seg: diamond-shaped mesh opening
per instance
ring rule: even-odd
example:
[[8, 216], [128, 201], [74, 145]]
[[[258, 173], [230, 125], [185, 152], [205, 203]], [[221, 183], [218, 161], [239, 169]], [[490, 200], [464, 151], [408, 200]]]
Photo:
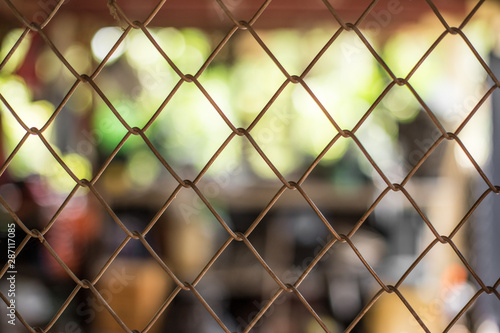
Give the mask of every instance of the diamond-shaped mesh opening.
[[[470, 276], [470, 272], [466, 266], [458, 259], [456, 252], [461, 250], [455, 245], [441, 244], [434, 242], [427, 247], [424, 257], [420, 258], [414, 270], [410, 272], [405, 281], [401, 283], [400, 290], [409, 290], [402, 293], [405, 295], [411, 288], [410, 286], [418, 281], [426, 286], [426, 292], [415, 297], [416, 295], [409, 296], [415, 300], [415, 309], [418, 314], [418, 309], [427, 313], [421, 317], [422, 321], [428, 328], [432, 327], [436, 330], [444, 331], [448, 324], [453, 320], [458, 320], [466, 311], [468, 307], [468, 303], [480, 287], [478, 283]], [[440, 273], [438, 279], [427, 276], [423, 267], [429, 267], [434, 265]], [[449, 260], [444, 261], [440, 258], [449, 258]]]
[[[173, 282], [168, 277], [167, 273], [152, 259], [140, 259], [128, 260], [122, 263], [123, 257], [118, 257], [115, 262], [117, 264], [112, 264], [96, 285], [96, 288], [102, 297], [119, 317], [123, 319], [124, 324], [128, 327], [142, 328], [146, 327], [173, 287]], [[121, 329], [119, 325], [102, 303], [99, 300], [99, 296], [94, 294], [88, 298], [86, 303], [80, 306], [80, 311], [84, 311], [90, 316], [92, 311], [106, 313], [106, 315], [101, 316], [97, 316], [98, 320], [96, 324], [101, 330], [118, 331]], [[138, 293], [140, 290], [141, 295], [136, 301], [133, 307], [127, 305], [127, 299], [130, 294]], [[144, 289], [143, 285], [147, 285], [149, 287]]]
[[[100, 178], [96, 178], [95, 185], [105, 199], [114, 201], [116, 197], [129, 198], [127, 201], [139, 200], [146, 208], [158, 209], [169, 196], [176, 186], [176, 179], [178, 176], [175, 168], [170, 165], [168, 157], [163, 158], [161, 149], [157, 149], [158, 144], [152, 142], [147, 135], [141, 136], [135, 135], [127, 138], [126, 142], [120, 147], [119, 151], [115, 151], [107, 157], [101, 152], [103, 161], [94, 174], [98, 174]], [[81, 145], [89, 144], [94, 138], [89, 136], [87, 140], [83, 139]], [[124, 202], [122, 206], [127, 206]]]
[[211, 98], [207, 98], [194, 83], [183, 83], [177, 91], [158, 118], [156, 127], [152, 128], [152, 136], [158, 144], [158, 149], [172, 165], [172, 167], [191, 169], [195, 172], [200, 172], [212, 158], [212, 157], [224, 144], [231, 132], [226, 120], [233, 126], [229, 119], [219, 115], [220, 108], [211, 104]]
[[[384, 293], [377, 298], [375, 303], [365, 315], [369, 318], [373, 318], [372, 322], [376, 330], [391, 332], [396, 331], [401, 327], [404, 326], [407, 331], [412, 332], [430, 331], [438, 329], [436, 326], [428, 326], [419, 318], [420, 322], [413, 316], [409, 309], [410, 307], [414, 311], [422, 312], [426, 309], [429, 309], [427, 304], [423, 302], [419, 299], [419, 295], [410, 290], [404, 290], [400, 293], [405, 299], [407, 304], [405, 304], [399, 296], [394, 293], [390, 294]], [[429, 316], [434, 317], [434, 309], [432, 309]], [[388, 307], [392, 309], [392, 313], [385, 311]], [[395, 320], [389, 320], [389, 316], [394, 316]], [[363, 327], [360, 322], [356, 327]]]
[[22, 134], [16, 130], [18, 126], [25, 128], [30, 128], [34, 127], [41, 128], [45, 125], [52, 115], [53, 107], [48, 101], [34, 101], [30, 92], [26, 88], [26, 82], [19, 78], [14, 78], [2, 83], [2, 90], [5, 95], [10, 97], [2, 96], [2, 110], [6, 115], [5, 123], [6, 131], [11, 131], [14, 135], [18, 136]]
[[[300, 202], [304, 199], [300, 193], [291, 192], [284, 194], [264, 219], [252, 230], [252, 234], [248, 237], [254, 247], [264, 260], [275, 272], [279, 276], [283, 278], [283, 282], [293, 284], [309, 266], [320, 251], [323, 245], [327, 243], [336, 231], [336, 224], [329, 222], [321, 212], [317, 213], [311, 208]], [[273, 285], [266, 285], [264, 289], [274, 289]], [[283, 251], [275, 251], [276, 247], [283, 249]]]
[[200, 184], [200, 191], [207, 193], [204, 197], [217, 215], [217, 219], [196, 192], [184, 189], [180, 192], [177, 199], [172, 203], [152, 231], [153, 235], [158, 231], [163, 231], [161, 247], [163, 252], [162, 258], [182, 280], [194, 280], [215, 254], [225, 243], [229, 236], [228, 232], [218, 218], [227, 226], [228, 230], [235, 229], [232, 221], [225, 209], [216, 203], [204, 186]]
[[[259, 45], [258, 41], [255, 36], [246, 31], [236, 31], [225, 47], [227, 52], [231, 52], [227, 61], [230, 65], [229, 78], [229, 88], [231, 92], [231, 96], [230, 101], [233, 109], [239, 116], [239, 122], [246, 127], [250, 125], [261, 111], [266, 110], [272, 105], [271, 103], [276, 97], [280, 98], [282, 88], [286, 84], [285, 80], [286, 78], [267, 53]], [[269, 34], [267, 31], [259, 31], [255, 33]], [[210, 70], [206, 73], [210, 75]], [[217, 56], [214, 61], [218, 60]]]
[[499, 230], [496, 223], [498, 186], [496, 129], [499, 81], [494, 36], [497, 7], [493, 3], [437, 0], [417, 1], [252, 1], [248, 0], [108, 2], [56, 1], [25, 2], [5, 0], [0, 4], [0, 128], [0, 241], [1, 245], [0, 297], [4, 303], [0, 331], [33, 332], [72, 331], [105, 332], [370, 332], [498, 332], [499, 272], [495, 265]]
[[[482, 85], [476, 85], [485, 81], [486, 73], [469, 48], [460, 36], [446, 35], [439, 43], [415, 72], [409, 82], [412, 84], [421, 96], [428, 96], [425, 100], [436, 114], [450, 122], [453, 121], [457, 122], [466, 117], [462, 115], [467, 115], [479, 101], [484, 94]], [[454, 64], [459, 68], [463, 68], [463, 70], [458, 71], [451, 76], [443, 76], [440, 72], [435, 70], [445, 65], [447, 61], [447, 53], [453, 50], [458, 55], [453, 58]]]

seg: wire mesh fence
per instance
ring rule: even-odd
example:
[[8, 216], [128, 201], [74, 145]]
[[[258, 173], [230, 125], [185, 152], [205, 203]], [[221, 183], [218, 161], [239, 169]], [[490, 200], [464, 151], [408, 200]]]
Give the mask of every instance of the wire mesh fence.
[[[12, 293], [1, 291], [0, 296], [9, 310], [7, 319], [25, 327], [27, 332], [52, 332], [57, 325], [64, 325], [65, 313], [72, 302], [86, 290], [125, 332], [152, 332], [163, 316], [175, 306], [174, 300], [184, 293], [190, 293], [217, 323], [216, 331], [233, 332], [232, 326], [218, 311], [218, 306], [201, 293], [198, 286], [220, 259], [238, 242], [258, 261], [273, 291], [243, 320], [237, 320], [241, 332], [254, 332], [263, 320], [274, 315], [275, 307], [281, 304], [286, 294], [301, 305], [302, 310], [310, 315], [324, 332], [334, 332], [333, 328], [315, 307], [315, 302], [301, 291], [302, 284], [339, 243], [348, 249], [354, 262], [345, 261], [333, 263], [346, 271], [350, 265], [360, 265], [377, 284], [379, 290], [372, 294], [346, 328], [346, 332], [356, 331], [359, 324], [384, 295], [395, 295], [399, 305], [404, 307], [421, 331], [432, 332], [420, 307], [414, 306], [402, 290], [409, 277], [432, 251], [439, 246], [446, 246], [465, 268], [475, 287], [474, 293], [443, 327], [445, 332], [452, 331], [483, 294], [500, 300], [500, 276], [492, 283], [485, 282], [466, 258], [455, 237], [471, 223], [470, 218], [485, 199], [500, 192], [500, 188], [489, 178], [459, 135], [500, 86], [499, 80], [464, 31], [486, 1], [478, 1], [457, 26], [450, 25], [432, 0], [424, 1], [442, 25], [438, 37], [404, 77], [397, 76], [361, 28], [379, 1], [373, 0], [353, 22], [347, 21], [328, 0], [321, 1], [338, 28], [304, 70], [298, 73], [289, 72], [271, 50], [254, 26], [272, 1], [264, 1], [247, 21], [234, 14], [240, 2], [228, 4], [221, 0], [214, 1], [221, 15], [230, 20], [232, 27], [219, 41], [204, 63], [194, 73], [184, 72], [160, 45], [151, 32], [150, 25], [167, 1], [160, 1], [144, 20], [135, 20], [134, 13], [128, 13], [114, 0], [108, 1], [110, 15], [122, 28], [120, 35], [94, 71], [81, 73], [66, 58], [45, 31], [65, 3], [61, 0], [49, 7], [46, 13], [29, 19], [11, 0], [3, 0], [12, 15], [22, 24], [24, 30], [0, 64], [0, 71], [5, 68], [25, 39], [33, 32], [40, 37], [63, 66], [71, 73], [73, 82], [62, 100], [42, 127], [30, 127], [21, 110], [11, 106], [8, 92], [0, 91], [0, 99], [7, 111], [25, 132], [1, 165], [0, 175], [4, 174], [30, 137], [36, 137], [72, 180], [72, 190], [42, 228], [30, 229], [19, 212], [0, 195], [0, 202], [10, 218], [7, 228], [8, 240], [8, 256], [0, 273], [0, 278], [10, 284]], [[252, 37], [282, 75], [282, 84], [246, 127], [239, 127], [206, 88], [201, 77], [238, 31]], [[345, 34], [352, 34], [371, 55], [389, 78], [387, 86], [352, 127], [344, 128], [305, 79], [334, 44]], [[177, 80], [161, 104], [141, 127], [132, 126], [101, 86], [98, 77], [125, 40], [134, 31], [140, 31], [175, 73]], [[300, 86], [322, 113], [323, 121], [331, 124], [330, 141], [297, 178], [290, 178], [275, 165], [273, 156], [266, 153], [252, 133], [288, 86]], [[210, 117], [222, 120], [230, 133], [194, 178], [184, 179], [147, 133], [184, 85], [195, 86], [213, 108]], [[397, 182], [379, 166], [357, 134], [383, 99], [399, 86], [407, 88], [432, 125], [435, 135], [409, 171]], [[448, 129], [413, 86], [411, 80], [444, 39], [452, 34], [461, 39], [487, 75], [490, 85], [453, 130]], [[96, 184], [125, 144], [134, 137], [140, 139], [176, 182], [164, 203], [143, 228], [135, 229], [121, 219]], [[328, 152], [335, 149], [343, 139], [357, 147], [383, 184], [382, 189], [357, 221], [345, 232], [339, 231], [336, 225], [319, 206], [304, 184]], [[80, 86], [86, 86], [103, 101], [126, 132], [94, 174], [87, 179], [80, 178], [46, 135], [64, 113], [64, 107]], [[209, 194], [200, 184], [216, 161], [239, 136], [265, 164], [279, 182], [279, 188], [268, 201], [263, 200], [258, 216], [242, 231], [237, 231], [213, 203], [217, 196]], [[400, 193], [425, 224], [426, 231], [432, 234], [431, 240], [393, 284], [388, 284], [370, 264], [369, 255], [361, 250], [352, 239], [381, 202], [395, 192]], [[432, 155], [439, 154], [438, 147], [449, 141], [458, 146], [486, 187], [472, 202], [469, 210], [455, 222], [450, 233], [439, 233], [438, 221], [431, 220], [408, 189], [414, 176]], [[224, 230], [225, 240], [191, 280], [182, 280], [174, 267], [166, 262], [148, 238], [177, 197], [187, 192], [199, 199]], [[274, 269], [250, 237], [281, 198], [294, 191], [303, 203], [310, 207], [324, 227], [327, 239], [308, 261], [299, 268], [299, 273], [284, 277], [281, 270]], [[86, 189], [125, 235], [92, 278], [83, 278], [53, 246], [50, 236], [50, 230], [64, 227], [60, 221], [80, 189]], [[114, 266], [129, 243], [139, 244], [174, 285], [160, 307], [151, 310], [151, 316], [144, 327], [130, 327], [110, 303], [110, 289], [99, 287], [100, 280], [111, 273], [122, 286], [127, 284], [127, 274], [118, 275]], [[23, 254], [28, 243], [37, 239], [55, 261], [51, 269], [73, 280], [74, 288], [44, 327], [35, 327], [25, 317], [30, 316], [15, 307], [15, 279], [22, 277], [17, 272], [15, 259]], [[282, 225], [267, 235], [270, 242], [277, 241], [287, 227]], [[15, 230], [22, 230], [26, 235], [18, 245], [14, 240]], [[242, 189], [234, 187], [228, 190], [236, 195]], [[152, 291], [161, 289], [153, 284]], [[194, 319], [187, 317], [182, 320], [187, 322]], [[196, 239], [196, 231], [190, 231]], [[68, 330], [77, 331], [71, 325]]]

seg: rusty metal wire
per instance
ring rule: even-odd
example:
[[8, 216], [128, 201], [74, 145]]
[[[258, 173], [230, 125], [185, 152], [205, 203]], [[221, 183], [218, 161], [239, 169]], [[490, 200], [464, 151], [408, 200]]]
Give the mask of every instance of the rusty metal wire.
[[[215, 262], [233, 242], [242, 242], [252, 253], [275, 283], [277, 290], [242, 331], [249, 333], [283, 293], [288, 293], [298, 299], [326, 333], [330, 331], [321, 317], [298, 289], [301, 284], [335, 243], [346, 243], [380, 286], [379, 291], [368, 302], [345, 331], [350, 332], [383, 294], [395, 294], [426, 333], [430, 330], [399, 289], [412, 271], [438, 243], [447, 244], [463, 264], [480, 288], [447, 326], [445, 332], [450, 331], [455, 324], [483, 293], [493, 295], [500, 299], [500, 277], [492, 286], [484, 283], [454, 242], [454, 237], [463, 227], [480, 204], [488, 195], [500, 193], [500, 187], [492, 183], [460, 139], [458, 135], [494, 91], [500, 87], [500, 82], [469, 40], [463, 29], [485, 1], [479, 1], [458, 27], [450, 26], [432, 0], [425, 0], [443, 26], [443, 32], [404, 78], [398, 78], [370, 43], [359, 27], [378, 2], [373, 0], [354, 23], [345, 22], [328, 0], [322, 0], [332, 18], [340, 27], [310, 63], [303, 72], [297, 75], [287, 71], [274, 55], [253, 27], [272, 0], [265, 0], [249, 21], [239, 20], [222, 0], [215, 1], [234, 25], [195, 74], [183, 73], [160, 46], [149, 31], [148, 26], [167, 0], [161, 0], [144, 21], [132, 20], [115, 0], [110, 0], [108, 5], [115, 17], [125, 25], [121, 36], [93, 73], [80, 73], [70, 64], [43, 29], [57, 14], [65, 0], [60, 0], [44, 21], [39, 24], [32, 22], [9, 0], [4, 0], [14, 16], [24, 25], [24, 31], [0, 65], [0, 71], [30, 32], [40, 35], [56, 56], [74, 77], [74, 84], [42, 128], [29, 128], [0, 91], [0, 100], [26, 132], [16, 147], [0, 167], [0, 175], [4, 173], [12, 160], [22, 147], [30, 135], [37, 136], [50, 153], [75, 182], [73, 189], [46, 226], [42, 230], [30, 229], [0, 195], [0, 202], [18, 226], [27, 234], [16, 250], [16, 257], [20, 254], [29, 240], [33, 238], [38, 239], [76, 284], [72, 293], [45, 327], [33, 327], [23, 319], [23, 314], [16, 311], [16, 316], [29, 332], [49, 332], [81, 289], [88, 289], [105, 307], [124, 332], [148, 332], [181, 291], [192, 293], [213, 317], [224, 332], [231, 332], [199, 292], [196, 287]], [[284, 81], [266, 105], [247, 128], [236, 128], [199, 80], [201, 76], [221, 50], [238, 30], [246, 31], [252, 36], [284, 76]], [[300, 84], [312, 98], [338, 133], [297, 180], [289, 180], [277, 169], [252, 136], [252, 131], [280, 95], [289, 84]], [[311, 70], [340, 35], [347, 32], [355, 34], [392, 80], [355, 126], [350, 129], [342, 128], [304, 80]], [[191, 180], [181, 178], [163, 157], [148, 138], [147, 131], [182, 85], [193, 83], [212, 105], [217, 114], [232, 132], [196, 177]], [[179, 81], [149, 120], [142, 128], [130, 126], [99, 86], [95, 80], [113, 54], [133, 29], [141, 30], [179, 77]], [[393, 183], [377, 164], [357, 137], [356, 132], [386, 95], [395, 85], [406, 86], [439, 131], [441, 135], [408, 173], [401, 183]], [[347, 235], [337, 232], [305, 190], [302, 185], [324, 156], [340, 138], [350, 139], [358, 147], [385, 183], [386, 187]], [[245, 232], [235, 232], [200, 190], [198, 184], [213, 163], [236, 136], [244, 137], [272, 170], [282, 184], [280, 188]], [[410, 83], [410, 79], [445, 37], [450, 34], [460, 36], [494, 83], [454, 132], [448, 131]], [[79, 179], [44, 136], [44, 132], [50, 127], [79, 85], [89, 85], [106, 104], [127, 131], [125, 135], [91, 180]], [[132, 136], [140, 137], [178, 184], [161, 208], [142, 231], [131, 230], [123, 223], [103, 197], [95, 185], [123, 145]], [[286, 191], [297, 191], [314, 211], [330, 232], [332, 237], [296, 280], [290, 284], [281, 280], [250, 241], [249, 236]], [[354, 244], [351, 239], [386, 195], [390, 192], [402, 192], [435, 237], [394, 285], [385, 284]], [[441, 143], [446, 140], [454, 141], [463, 151], [487, 186], [486, 190], [476, 201], [449, 235], [441, 235], [405, 187], [416, 172]], [[193, 191], [203, 202], [227, 233], [227, 239], [193, 281], [183, 282], [161, 258], [147, 241], [146, 236], [181, 191]], [[45, 238], [46, 233], [52, 228], [79, 188], [87, 188], [124, 232], [126, 236], [92, 280], [81, 279], [63, 261]], [[115, 312], [95, 286], [125, 246], [132, 241], [139, 241], [175, 284], [174, 289], [145, 327], [128, 327]], [[0, 271], [0, 278], [5, 276], [9, 267], [6, 263]], [[7, 296], [0, 292], [0, 297], [8, 304]]]

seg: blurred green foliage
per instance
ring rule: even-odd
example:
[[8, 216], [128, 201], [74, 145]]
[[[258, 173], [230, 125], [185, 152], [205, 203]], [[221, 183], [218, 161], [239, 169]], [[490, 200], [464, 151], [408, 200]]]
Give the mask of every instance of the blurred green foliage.
[[[195, 83], [183, 82], [177, 72], [196, 75], [221, 39], [220, 32], [207, 33], [198, 29], [148, 28], [152, 37], [176, 68], [171, 65], [141, 30], [131, 30], [96, 80], [104, 95], [130, 126], [142, 128], [148, 124], [146, 134], [166, 160], [179, 170], [184, 167], [200, 171], [232, 132], [212, 104], [211, 98], [234, 126], [246, 128], [261, 116], [257, 124], [251, 128], [251, 136], [283, 175], [303, 171], [339, 133], [324, 113], [324, 109], [343, 130], [357, 128], [356, 135], [382, 169], [393, 168], [401, 158], [398, 144], [399, 124], [411, 122], [422, 109], [407, 87], [394, 86], [358, 128], [358, 123], [392, 80], [355, 33], [343, 32], [318, 59], [314, 59], [334, 34], [331, 29], [322, 26], [308, 30], [283, 29], [256, 31], [288, 74], [300, 76], [314, 60], [314, 65], [304, 77], [304, 84], [287, 82], [286, 77], [249, 32], [238, 31], [197, 78], [210, 97], [208, 98]], [[35, 101], [26, 83], [16, 72], [23, 62], [30, 47], [30, 36], [26, 37], [0, 72], [0, 91], [28, 127], [42, 127], [54, 111], [54, 106], [45, 101]], [[87, 86], [81, 84], [67, 105], [75, 115], [85, 117], [88, 109], [92, 111], [92, 134], [102, 156], [107, 157], [126, 134], [126, 130], [104, 101]], [[372, 45], [398, 77], [405, 77], [438, 36], [424, 32], [410, 38], [414, 32], [402, 30], [379, 46], [376, 36], [366, 32]], [[38, 137], [30, 137], [13, 160], [11, 170], [14, 177], [21, 178], [33, 173], [49, 177], [54, 187], [66, 190], [74, 186], [74, 182], [43, 147]], [[130, 138], [119, 151], [119, 157], [126, 161], [125, 168], [133, 184], [146, 188], [155, 182], [160, 173], [160, 164], [142, 141]], [[446, 48], [453, 46], [460, 49], [460, 41], [447, 40], [431, 54], [432, 61], [427, 61], [411, 78], [411, 84], [422, 97], [436, 100], [436, 90], [448, 81], [449, 71], [441, 70], [447, 61]], [[244, 164], [254, 176], [265, 178], [274, 177], [274, 173], [244, 138], [235, 137], [208, 173], [214, 175], [227, 172], [227, 165]], [[94, 60], [83, 44], [76, 43], [65, 50], [63, 55], [81, 72], [90, 72], [106, 55], [123, 32], [116, 28], [107, 27], [97, 31], [91, 43]], [[75, 80], [47, 48], [37, 58], [37, 73], [44, 84], [54, 84], [67, 90]], [[356, 164], [368, 177], [374, 173], [372, 168], [352, 140], [339, 138], [320, 162], [327, 168], [337, 165], [349, 150], [358, 156]], [[92, 178], [91, 156], [53, 146], [79, 178]], [[3, 103], [1, 107], [6, 150], [10, 153], [26, 133]], [[13, 30], [3, 38], [0, 57], [5, 57], [23, 31]], [[481, 80], [477, 64], [465, 57], [462, 63], [475, 64], [469, 76]], [[480, 39], [484, 26], [471, 24], [471, 34]], [[44, 134], [50, 143], [57, 139], [51, 125]], [[487, 38], [480, 41], [479, 52], [484, 53], [488, 47]], [[436, 112], [438, 116], [447, 112], [439, 109], [439, 102]], [[158, 118], [150, 124], [153, 115]]]

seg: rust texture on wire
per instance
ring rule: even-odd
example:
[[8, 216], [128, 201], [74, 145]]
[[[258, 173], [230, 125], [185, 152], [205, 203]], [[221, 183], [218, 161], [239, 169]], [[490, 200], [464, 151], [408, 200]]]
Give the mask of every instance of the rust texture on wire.
[[[50, 153], [74, 181], [76, 185], [43, 230], [30, 229], [0, 195], [0, 202], [14, 221], [26, 234], [24, 241], [18, 245], [15, 255], [19, 255], [29, 240], [36, 237], [77, 285], [61, 307], [45, 327], [32, 327], [23, 317], [23, 313], [16, 312], [16, 316], [29, 332], [49, 332], [81, 289], [87, 289], [97, 298], [125, 332], [148, 332], [180, 292], [189, 292], [201, 303], [225, 332], [231, 332], [199, 292], [197, 286], [207, 272], [232, 242], [242, 242], [252, 253], [275, 283], [276, 291], [242, 331], [249, 333], [284, 292], [297, 299], [318, 323], [325, 332], [329, 330], [321, 317], [299, 290], [300, 285], [335, 243], [346, 243], [377, 282], [380, 288], [348, 327], [347, 333], [354, 328], [381, 296], [394, 293], [425, 332], [430, 330], [399, 289], [408, 276], [437, 243], [446, 244], [457, 256], [480, 287], [472, 298], [456, 315], [444, 331], [450, 331], [455, 324], [483, 293], [492, 294], [499, 298], [500, 277], [493, 285], [485, 284], [467, 261], [453, 239], [486, 196], [500, 193], [500, 187], [492, 183], [460, 139], [458, 135], [490, 95], [500, 86], [500, 82], [469, 40], [463, 29], [485, 1], [479, 1], [458, 27], [450, 26], [432, 0], [427, 0], [428, 6], [441, 22], [443, 32], [404, 78], [397, 77], [363, 34], [359, 27], [378, 1], [373, 0], [354, 23], [345, 22], [328, 0], [322, 0], [331, 17], [340, 27], [301, 74], [289, 73], [273, 54], [253, 26], [272, 1], [266, 0], [248, 21], [240, 20], [222, 0], [214, 0], [233, 25], [197, 72], [193, 74], [183, 73], [162, 49], [147, 27], [167, 0], [161, 0], [144, 21], [136, 21], [130, 18], [115, 0], [110, 0], [108, 4], [113, 17], [123, 25], [122, 35], [93, 73], [80, 73], [69, 63], [43, 30], [59, 10], [65, 0], [60, 0], [44, 21], [40, 23], [30, 22], [10, 0], [4, 0], [14, 16], [24, 25], [24, 31], [0, 65], [0, 71], [30, 32], [38, 33], [57, 57], [74, 77], [74, 84], [42, 128], [29, 128], [0, 91], [0, 100], [26, 132], [22, 139], [0, 167], [0, 175], [4, 173], [13, 159], [30, 135], [37, 136]], [[239, 30], [247, 31], [251, 35], [283, 74], [284, 82], [247, 128], [239, 128], [234, 125], [204, 87], [199, 78], [230, 39]], [[342, 128], [303, 79], [342, 33], [355, 34], [392, 80], [354, 127], [350, 129]], [[277, 98], [289, 84], [300, 85], [304, 88], [337, 131], [325, 148], [298, 179], [287, 179], [271, 162], [252, 135], [252, 130], [263, 117]], [[178, 76], [178, 82], [161, 105], [142, 128], [130, 126], [96, 82], [96, 78], [114, 53], [133, 29], [141, 30]], [[214, 117], [220, 117], [232, 132], [197, 176], [193, 179], [182, 179], [162, 156], [147, 136], [147, 131], [183, 84], [194, 84], [214, 108]], [[384, 97], [395, 85], [407, 87], [440, 133], [437, 139], [400, 183], [393, 183], [377, 164], [357, 137], [356, 132]], [[493, 85], [457, 128], [454, 132], [448, 132], [411, 84], [410, 79], [444, 38], [448, 34], [456, 35], [463, 40], [491, 79]], [[199, 188], [199, 182], [226, 147], [237, 136], [244, 137], [271, 169], [282, 184], [280, 188], [245, 232], [236, 232], [217, 211]], [[383, 180], [386, 187], [347, 234], [338, 233], [302, 186], [304, 182], [325, 155], [341, 137], [353, 141]], [[132, 136], [140, 137], [178, 184], [161, 208], [143, 230], [131, 230], [124, 224], [94, 186], [124, 144]], [[44, 132], [50, 127], [79, 85], [88, 85], [106, 104], [127, 131], [125, 135], [92, 179], [79, 179], [45, 137]], [[403, 193], [435, 238], [417, 258], [394, 285], [386, 285], [354, 244], [351, 239], [384, 197], [391, 191]], [[449, 235], [441, 235], [405, 187], [417, 171], [439, 145], [445, 140], [454, 141], [463, 151], [488, 187]], [[291, 283], [281, 280], [248, 238], [285, 191], [297, 191], [328, 229], [332, 239], [324, 246], [296, 280]], [[193, 281], [182, 281], [176, 274], [161, 258], [147, 241], [146, 236], [181, 191], [193, 191], [201, 200], [227, 233], [227, 239]], [[57, 222], [58, 217], [75, 195], [79, 188], [87, 188], [123, 231], [127, 235], [92, 280], [81, 279], [68, 267], [51, 246], [45, 235]], [[172, 280], [175, 286], [170, 295], [145, 327], [128, 327], [107, 302], [95, 286], [128, 242], [140, 242], [153, 258]], [[7, 263], [0, 269], [0, 278], [4, 277], [9, 268]], [[7, 296], [0, 292], [0, 297], [8, 304]]]

